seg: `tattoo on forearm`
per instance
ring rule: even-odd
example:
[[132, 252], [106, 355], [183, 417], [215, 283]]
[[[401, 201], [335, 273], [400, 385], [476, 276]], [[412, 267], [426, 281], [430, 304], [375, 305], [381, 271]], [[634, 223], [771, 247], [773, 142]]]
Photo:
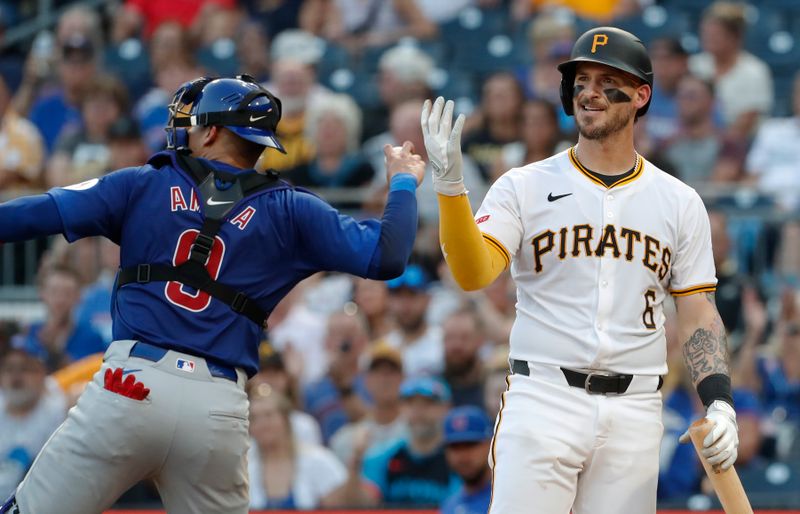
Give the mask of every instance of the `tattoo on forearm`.
[[[706, 376], [719, 373], [729, 375], [729, 370], [726, 332], [718, 313], [710, 326], [698, 328], [684, 344], [683, 349], [684, 360], [692, 378], [694, 384]], [[707, 297], [708, 301], [715, 305], [713, 293], [708, 293]]]

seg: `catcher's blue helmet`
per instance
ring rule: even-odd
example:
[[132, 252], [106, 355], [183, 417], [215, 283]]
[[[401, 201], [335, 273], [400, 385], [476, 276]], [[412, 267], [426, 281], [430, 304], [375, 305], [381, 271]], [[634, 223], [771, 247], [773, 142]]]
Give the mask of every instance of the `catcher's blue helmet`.
[[183, 84], [175, 93], [169, 107], [169, 116], [166, 128], [168, 149], [188, 151], [188, 126], [222, 126], [246, 140], [287, 153], [274, 134], [281, 117], [281, 101], [248, 75], [239, 75], [234, 78], [215, 78], [203, 77]]

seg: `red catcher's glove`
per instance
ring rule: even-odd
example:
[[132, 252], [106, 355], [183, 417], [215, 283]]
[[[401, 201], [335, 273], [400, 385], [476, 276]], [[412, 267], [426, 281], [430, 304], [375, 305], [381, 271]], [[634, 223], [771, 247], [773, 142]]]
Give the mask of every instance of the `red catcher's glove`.
[[124, 381], [122, 380], [123, 372], [123, 368], [117, 368], [113, 370], [109, 368], [106, 370], [104, 378], [104, 387], [108, 390], [126, 397], [141, 401], [148, 396], [150, 389], [145, 387], [143, 383], [136, 381], [135, 375], [131, 374], [126, 377]]

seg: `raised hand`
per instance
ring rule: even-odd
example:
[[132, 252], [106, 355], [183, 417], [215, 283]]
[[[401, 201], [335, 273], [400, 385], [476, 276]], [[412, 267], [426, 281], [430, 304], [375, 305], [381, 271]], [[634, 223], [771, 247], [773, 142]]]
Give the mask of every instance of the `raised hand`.
[[452, 120], [454, 105], [452, 100], [445, 101], [443, 97], [438, 97], [432, 106], [430, 100], [425, 101], [421, 115], [421, 125], [426, 149], [432, 166], [433, 188], [438, 193], [449, 196], [457, 196], [467, 192], [463, 181], [461, 143], [461, 134], [465, 119], [463, 114], [459, 115], [454, 124]]
[[393, 147], [387, 143], [384, 147], [384, 151], [387, 170], [387, 181], [391, 181], [392, 177], [400, 173], [410, 173], [415, 176], [418, 185], [423, 181], [425, 170], [425, 162], [419, 155], [415, 153], [414, 145], [410, 142], [406, 140], [401, 147]]

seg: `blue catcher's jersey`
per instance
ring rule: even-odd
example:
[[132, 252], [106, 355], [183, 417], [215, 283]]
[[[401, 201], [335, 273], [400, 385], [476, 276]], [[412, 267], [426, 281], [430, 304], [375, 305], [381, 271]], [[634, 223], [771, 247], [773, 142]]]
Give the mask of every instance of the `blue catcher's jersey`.
[[[376, 220], [357, 221], [342, 215], [316, 196], [283, 184], [245, 196], [226, 215], [206, 266], [211, 277], [246, 294], [267, 312], [301, 280], [320, 270], [340, 271], [368, 277], [380, 236], [380, 222]], [[190, 248], [203, 222], [202, 201], [194, 182], [175, 162], [173, 152], [164, 152], [155, 156], [144, 167], [124, 169], [71, 187], [53, 189], [48, 193], [56, 202], [65, 235], [70, 242], [85, 236], [102, 235], [121, 245], [121, 264], [123, 268], [145, 263], [178, 265], [188, 258]], [[113, 333], [114, 339], [135, 339], [205, 357], [243, 368], [250, 376], [257, 371], [257, 346], [261, 336], [261, 328], [244, 316], [237, 314], [225, 303], [176, 282], [150, 282], [145, 284], [131, 283], [117, 289], [112, 303]], [[215, 168], [232, 173], [254, 172], [235, 168], [219, 162], [211, 162]]]

